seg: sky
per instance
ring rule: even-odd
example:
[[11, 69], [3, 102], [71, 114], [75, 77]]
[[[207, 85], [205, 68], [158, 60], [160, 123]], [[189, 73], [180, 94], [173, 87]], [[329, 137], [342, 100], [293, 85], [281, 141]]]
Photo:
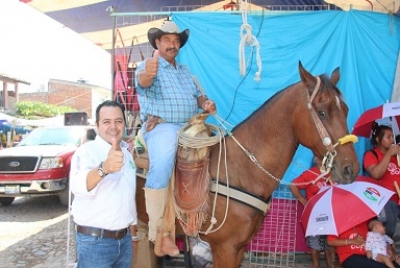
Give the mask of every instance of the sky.
[[[2, 36], [0, 43], [0, 73], [26, 81], [31, 82], [30, 86], [19, 84], [20, 93], [33, 92], [40, 90], [47, 90], [48, 79], [60, 79], [74, 82], [80, 79], [86, 80], [87, 83], [111, 89], [111, 57], [109, 53], [73, 31], [57, 22], [30, 6], [15, 0], [0, 0], [0, 31]], [[0, 91], [2, 88], [2, 83], [0, 83]]]

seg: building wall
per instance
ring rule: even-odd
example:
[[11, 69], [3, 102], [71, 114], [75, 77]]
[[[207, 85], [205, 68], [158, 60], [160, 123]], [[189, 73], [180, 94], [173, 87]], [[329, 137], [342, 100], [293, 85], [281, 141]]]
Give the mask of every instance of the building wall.
[[111, 92], [110, 90], [93, 85], [66, 81], [62, 80], [51, 79], [49, 82], [48, 92], [41, 92], [20, 94], [20, 101], [28, 101], [48, 103], [49, 104], [63, 106], [69, 106], [79, 111], [86, 112], [90, 118], [94, 118], [95, 108], [100, 102], [111, 98]]

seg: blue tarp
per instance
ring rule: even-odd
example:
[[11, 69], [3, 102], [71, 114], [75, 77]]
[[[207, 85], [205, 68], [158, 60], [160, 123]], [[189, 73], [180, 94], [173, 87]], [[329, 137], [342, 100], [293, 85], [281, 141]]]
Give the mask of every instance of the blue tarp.
[[[248, 15], [248, 22], [252, 27], [252, 32], [261, 44], [262, 70], [261, 82], [255, 82], [254, 77], [257, 68], [255, 56], [250, 57], [250, 49], [246, 48], [246, 59], [252, 59], [247, 75], [243, 77], [239, 75], [239, 57], [240, 27], [243, 23], [241, 14], [211, 13], [181, 13], [173, 15], [172, 20], [176, 22], [181, 30], [190, 28], [190, 39], [180, 53], [178, 60], [186, 64], [197, 77], [209, 98], [216, 102], [219, 116], [236, 126], [276, 92], [300, 80], [297, 63], [301, 61], [304, 67], [315, 75], [325, 73], [330, 76], [335, 68], [340, 67], [341, 77], [338, 86], [341, 90], [349, 107], [348, 125], [350, 133], [356, 120], [363, 111], [383, 103], [391, 99], [400, 41], [400, 22], [399, 17], [373, 12], [353, 10], [349, 12], [338, 11], [303, 12], [276, 14]], [[310, 167], [312, 155], [308, 149], [300, 147], [284, 177], [284, 182], [289, 182]], [[357, 153], [361, 162], [363, 153], [368, 145], [366, 139], [361, 139], [356, 145]]]

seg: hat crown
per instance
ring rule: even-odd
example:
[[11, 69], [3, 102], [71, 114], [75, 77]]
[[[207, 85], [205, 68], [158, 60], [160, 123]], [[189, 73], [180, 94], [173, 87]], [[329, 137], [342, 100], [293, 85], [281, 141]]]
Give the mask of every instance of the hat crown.
[[177, 35], [180, 31], [176, 24], [174, 22], [170, 21], [166, 21], [161, 27], [160, 30], [166, 33], [177, 33]]
[[155, 42], [156, 39], [161, 38], [162, 35], [167, 34], [175, 34], [179, 36], [181, 43], [180, 47], [183, 47], [187, 41], [189, 36], [189, 30], [187, 29], [182, 32], [181, 33], [179, 29], [175, 23], [171, 21], [165, 21], [163, 25], [159, 28], [155, 28], [155, 27], [149, 29], [148, 34], [148, 38], [151, 45], [154, 49], [157, 49]]

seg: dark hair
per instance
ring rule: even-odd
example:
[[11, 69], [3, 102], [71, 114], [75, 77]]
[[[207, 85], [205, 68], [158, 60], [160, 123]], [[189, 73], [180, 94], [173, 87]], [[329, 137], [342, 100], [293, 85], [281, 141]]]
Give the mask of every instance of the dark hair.
[[394, 131], [392, 129], [392, 128], [386, 125], [379, 125], [378, 123], [374, 122], [372, 126], [371, 144], [374, 146], [377, 146], [381, 142], [386, 130]]
[[124, 106], [123, 106], [119, 103], [115, 101], [109, 100], [107, 100], [100, 104], [99, 104], [97, 108], [96, 109], [96, 123], [98, 126], [99, 122], [99, 114], [102, 107], [116, 107], [120, 108], [123, 116], [124, 122], [126, 122], [125, 114], [125, 110]]
[[398, 135], [396, 135], [395, 140], [396, 144], [400, 144], [400, 134]]

